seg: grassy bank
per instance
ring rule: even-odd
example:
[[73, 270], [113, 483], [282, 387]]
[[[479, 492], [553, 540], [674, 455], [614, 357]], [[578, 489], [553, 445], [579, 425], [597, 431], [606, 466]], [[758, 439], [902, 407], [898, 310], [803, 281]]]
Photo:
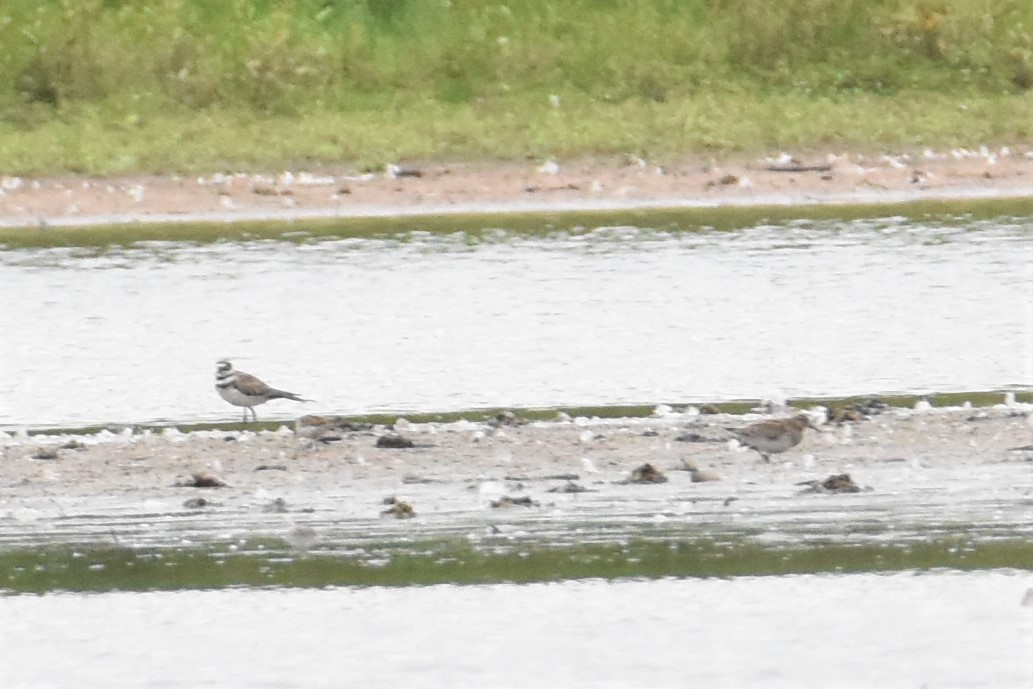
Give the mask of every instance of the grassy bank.
[[183, 171], [327, 163], [373, 168], [404, 159], [510, 158], [629, 153], [657, 158], [695, 152], [763, 151], [779, 148], [941, 146], [1022, 142], [1031, 135], [1028, 113], [1033, 101], [1033, 5], [1022, 0], [788, 0], [782, 3], [698, 0], [513, 0], [504, 4], [479, 0], [228, 0], [211, 4], [197, 0], [10, 0], [0, 11], [0, 166], [3, 173]]

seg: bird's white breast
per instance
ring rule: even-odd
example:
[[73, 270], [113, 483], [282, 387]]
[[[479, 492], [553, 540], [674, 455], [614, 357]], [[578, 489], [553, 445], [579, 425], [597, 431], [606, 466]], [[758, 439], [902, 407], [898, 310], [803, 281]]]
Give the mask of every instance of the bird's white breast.
[[267, 400], [262, 396], [249, 396], [242, 393], [232, 384], [224, 387], [216, 386], [217, 391], [222, 398], [229, 403], [236, 406], [249, 407], [259, 404]]

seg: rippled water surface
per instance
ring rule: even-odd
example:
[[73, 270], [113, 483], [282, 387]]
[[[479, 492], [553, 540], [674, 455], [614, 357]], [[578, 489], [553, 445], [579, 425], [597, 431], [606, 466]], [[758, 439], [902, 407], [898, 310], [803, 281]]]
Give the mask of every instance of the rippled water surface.
[[937, 226], [892, 220], [807, 224], [733, 232], [669, 233], [622, 227], [543, 237], [414, 233], [401, 238], [150, 245], [99, 252], [76, 249], [0, 251], [4, 326], [0, 333], [0, 425], [234, 419], [239, 412], [217, 397], [212, 386], [215, 359], [232, 356], [240, 368], [314, 400], [300, 408], [281, 400], [259, 408], [260, 418], [290, 417], [298, 412], [343, 413], [574, 404], [643, 403], [903, 391], [946, 391], [1033, 384], [1033, 234], [1023, 222]]
[[590, 580], [548, 584], [304, 590], [272, 589], [0, 597], [0, 679], [5, 687], [272, 687], [586, 687], [858, 687], [1027, 689], [1033, 682], [1033, 609], [1019, 605], [1030, 582], [1028, 572], [997, 571], [762, 577], [609, 582]]

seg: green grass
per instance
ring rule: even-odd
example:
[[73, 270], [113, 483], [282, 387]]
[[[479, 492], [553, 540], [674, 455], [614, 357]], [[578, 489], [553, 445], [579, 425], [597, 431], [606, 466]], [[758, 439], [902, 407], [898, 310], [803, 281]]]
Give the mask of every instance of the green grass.
[[101, 173], [259, 169], [327, 163], [363, 168], [412, 159], [488, 159], [628, 153], [659, 159], [694, 153], [760, 152], [779, 148], [942, 146], [1023, 142], [1033, 133], [1028, 117], [1033, 101], [1033, 4], [1020, 0], [792, 0], [778, 3], [700, 0], [513, 0], [504, 4], [482, 0], [155, 0], [9, 0], [0, 10], [0, 167], [6, 174]]

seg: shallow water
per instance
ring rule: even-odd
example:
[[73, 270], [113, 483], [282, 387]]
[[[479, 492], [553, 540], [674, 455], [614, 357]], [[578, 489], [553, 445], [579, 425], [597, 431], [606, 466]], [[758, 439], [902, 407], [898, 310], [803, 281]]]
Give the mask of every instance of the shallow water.
[[547, 584], [387, 588], [273, 589], [0, 597], [0, 682], [8, 688], [149, 687], [528, 687], [776, 687], [948, 687], [1026, 689], [1033, 683], [1033, 609], [1019, 605], [1032, 580], [1028, 572], [1000, 570], [968, 573], [951, 572], [616, 581], [587, 580]]
[[262, 418], [287, 418], [299, 412], [334, 413], [627, 403], [986, 389], [1033, 384], [1033, 235], [1023, 222], [938, 226], [891, 220], [800, 224], [735, 232], [669, 233], [622, 227], [544, 237], [457, 233], [445, 236], [416, 233], [395, 239], [276, 241], [203, 245], [153, 244], [108, 251], [57, 249], [0, 252], [5, 327], [0, 332], [0, 426], [239, 419], [212, 389], [215, 359], [234, 356], [239, 368], [315, 400], [301, 407], [279, 400], [258, 409]]

